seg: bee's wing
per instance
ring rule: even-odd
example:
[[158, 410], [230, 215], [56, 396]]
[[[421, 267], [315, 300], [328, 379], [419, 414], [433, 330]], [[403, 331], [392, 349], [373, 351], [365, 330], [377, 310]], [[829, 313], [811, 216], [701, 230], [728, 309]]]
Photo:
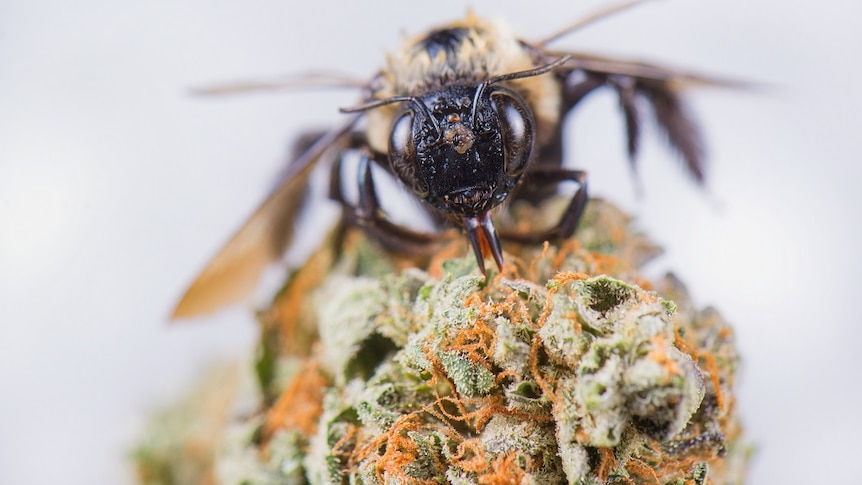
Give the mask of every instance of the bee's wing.
[[292, 239], [293, 222], [302, 205], [309, 177], [313, 167], [327, 149], [336, 144], [352, 127], [360, 116], [354, 116], [350, 121], [339, 128], [327, 132], [307, 149], [301, 156], [292, 163], [281, 185], [277, 187], [244, 224], [221, 249], [189, 287], [175, 308], [171, 318], [192, 317], [212, 312], [225, 305], [239, 301], [246, 297], [253, 291], [264, 268], [270, 263], [279, 259]]
[[639, 143], [640, 129], [640, 114], [638, 98], [644, 99], [651, 107], [657, 125], [666, 136], [669, 145], [679, 153], [690, 176], [700, 183], [704, 181], [704, 153], [703, 144], [697, 125], [686, 109], [679, 93], [684, 88], [694, 86], [710, 86], [734, 88], [751, 87], [750, 83], [712, 77], [638, 61], [625, 60], [579, 53], [545, 51], [550, 59], [570, 54], [570, 59], [555, 71], [564, 76], [577, 72], [584, 73], [586, 78], [576, 83], [566, 82], [564, 89], [565, 110], [570, 109], [594, 89], [604, 86], [612, 87], [617, 93], [625, 121], [630, 161], [634, 168]]
[[563, 67], [570, 70], [581, 69], [586, 71], [627, 76], [637, 78], [643, 81], [666, 83], [676, 88], [680, 88], [696, 86], [707, 86], [731, 88], [735, 89], [753, 87], [752, 83], [732, 79], [706, 75], [699, 73], [677, 69], [637, 60], [622, 59], [577, 52], [557, 52], [549, 51], [548, 54], [552, 57], [560, 57], [567, 54], [572, 57]]
[[195, 94], [209, 96], [217, 96], [288, 90], [327, 88], [347, 88], [354, 89], [367, 86], [367, 80], [359, 79], [343, 73], [324, 71], [308, 71], [283, 77], [266, 80], [260, 80], [240, 81], [200, 87], [191, 90]]

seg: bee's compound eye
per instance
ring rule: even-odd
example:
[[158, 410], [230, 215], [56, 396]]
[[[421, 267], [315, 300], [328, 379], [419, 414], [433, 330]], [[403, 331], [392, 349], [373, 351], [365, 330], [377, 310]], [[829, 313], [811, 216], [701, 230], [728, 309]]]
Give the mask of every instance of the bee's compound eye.
[[520, 175], [525, 168], [531, 154], [535, 129], [532, 115], [521, 100], [504, 91], [496, 91], [490, 97], [492, 104], [497, 115], [502, 136], [505, 159], [505, 170], [507, 175], [512, 176]]
[[389, 144], [390, 156], [402, 158], [414, 149], [413, 145], [412, 128], [413, 112], [407, 111], [400, 116], [391, 129]]
[[413, 132], [413, 125], [414, 113], [408, 110], [399, 116], [392, 126], [389, 141], [389, 154], [390, 164], [394, 172], [403, 183], [419, 197], [424, 197], [428, 195], [429, 191], [427, 183], [418, 171], [419, 161], [416, 153]]

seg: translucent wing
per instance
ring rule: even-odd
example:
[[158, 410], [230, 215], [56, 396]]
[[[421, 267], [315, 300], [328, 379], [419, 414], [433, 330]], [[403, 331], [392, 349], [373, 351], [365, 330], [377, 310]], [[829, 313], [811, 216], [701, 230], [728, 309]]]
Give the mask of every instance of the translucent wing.
[[264, 268], [270, 263], [279, 259], [292, 240], [293, 222], [301, 208], [312, 168], [327, 150], [337, 144], [340, 139], [351, 130], [359, 116], [355, 116], [342, 126], [326, 133], [314, 143], [292, 163], [281, 185], [276, 188], [208, 264], [187, 290], [175, 308], [171, 318], [191, 317], [210, 313], [223, 306], [242, 300], [253, 291]]
[[662, 82], [677, 88], [700, 86], [707, 86], [731, 88], [745, 88], [754, 87], [753, 83], [707, 75], [636, 60], [622, 59], [579, 52], [549, 50], [545, 52], [549, 58], [556, 58], [569, 54], [571, 58], [562, 69], [571, 71], [577, 69], [599, 73], [628, 76], [638, 78], [644, 81]]
[[603, 19], [642, 4], [647, 0], [630, 0], [603, 8], [534, 43], [524, 42], [530, 48], [545, 55], [545, 61], [567, 55], [571, 58], [556, 72], [565, 79], [563, 90], [563, 115], [572, 109], [579, 101], [598, 88], [606, 86], [616, 91], [626, 127], [627, 148], [631, 165], [635, 167], [640, 137], [640, 127], [642, 99], [651, 106], [655, 121], [666, 136], [669, 145], [681, 155], [687, 171], [697, 182], [702, 183], [704, 179], [704, 167], [703, 144], [696, 124], [687, 111], [679, 94], [682, 88], [690, 86], [717, 86], [735, 88], [751, 87], [748, 83], [712, 77], [638, 61], [626, 60], [568, 51], [555, 51], [546, 47], [552, 42]]
[[367, 86], [367, 80], [359, 79], [349, 75], [335, 72], [323, 71], [308, 71], [278, 78], [263, 80], [240, 81], [196, 88], [191, 91], [195, 94], [209, 96], [217, 96], [241, 94], [246, 94], [256, 92], [274, 92], [286, 90], [311, 89], [346, 88], [355, 89]]

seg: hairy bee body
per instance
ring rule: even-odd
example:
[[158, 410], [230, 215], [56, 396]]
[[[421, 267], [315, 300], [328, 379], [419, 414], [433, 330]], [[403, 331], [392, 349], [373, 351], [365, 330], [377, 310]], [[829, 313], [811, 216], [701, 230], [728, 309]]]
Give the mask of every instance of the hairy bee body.
[[[362, 89], [361, 105], [341, 111], [352, 114], [346, 123], [329, 131], [302, 150], [281, 183], [195, 280], [173, 312], [176, 318], [207, 313], [248, 296], [267, 263], [279, 259], [291, 241], [293, 222], [305, 203], [304, 192], [313, 165], [333, 164], [330, 198], [342, 204], [344, 221], [361, 226], [369, 236], [390, 249], [403, 252], [423, 251], [439, 242], [439, 235], [414, 231], [390, 222], [379, 203], [370, 166], [377, 163], [397, 178], [419, 200], [437, 223], [461, 226], [471, 243], [480, 270], [484, 273], [484, 257], [491, 256], [500, 270], [503, 265], [502, 239], [530, 244], [572, 236], [587, 201], [586, 172], [564, 168], [562, 122], [581, 100], [601, 88], [616, 92], [624, 122], [630, 163], [635, 163], [644, 106], [648, 106], [656, 125], [683, 161], [685, 169], [697, 183], [704, 180], [703, 148], [697, 128], [685, 109], [679, 92], [688, 85], [738, 85], [647, 63], [548, 49], [547, 44], [597, 19], [641, 2], [634, 0], [598, 13], [541, 41], [531, 43], [518, 38], [504, 22], [483, 20], [469, 12], [466, 18], [412, 37], [388, 55], [385, 67], [365, 83], [346, 83]], [[522, 233], [495, 230], [491, 211], [513, 197], [539, 202], [565, 181], [579, 186], [562, 218], [554, 227]], [[359, 154], [358, 201], [350, 201], [341, 194], [341, 159], [347, 151]], [[256, 86], [212, 90], [217, 93], [280, 87], [269, 83]], [[328, 84], [344, 84], [340, 79], [331, 78]]]
[[[508, 73], [529, 70], [545, 63], [536, 52], [520, 41], [509, 26], [502, 20], [491, 21], [479, 18], [470, 12], [466, 18], [409, 39], [402, 44], [401, 48], [387, 56], [386, 66], [372, 85], [372, 98], [381, 99], [404, 95], [416, 96], [453, 85], [465, 85], [474, 86], [485, 80]], [[531, 108], [537, 124], [538, 143], [547, 142], [560, 119], [560, 81], [552, 76], [540, 76], [509, 81], [504, 84], [521, 96]], [[385, 153], [390, 129], [397, 107], [390, 105], [368, 113], [368, 143], [376, 150]]]

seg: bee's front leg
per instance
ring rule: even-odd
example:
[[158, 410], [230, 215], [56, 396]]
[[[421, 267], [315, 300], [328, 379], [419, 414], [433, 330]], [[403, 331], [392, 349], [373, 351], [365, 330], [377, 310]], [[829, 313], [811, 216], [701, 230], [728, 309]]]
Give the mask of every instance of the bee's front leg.
[[367, 235], [378, 242], [386, 249], [399, 253], [417, 255], [429, 255], [436, 251], [440, 243], [444, 242], [447, 238], [440, 234], [415, 231], [391, 222], [381, 208], [371, 170], [371, 163], [376, 161], [371, 150], [363, 148], [359, 150], [358, 184], [359, 192], [358, 202], [355, 206], [344, 197], [342, 185], [342, 153], [333, 165], [330, 181], [330, 198], [340, 203], [344, 210], [344, 218], [347, 223], [361, 227]]
[[587, 186], [587, 176], [586, 171], [549, 167], [547, 168], [538, 168], [530, 172], [528, 183], [537, 187], [553, 186], [565, 181], [572, 181], [578, 183], [578, 188], [558, 223], [550, 229], [525, 232], [518, 232], [503, 230], [499, 231], [500, 237], [511, 241], [530, 244], [537, 244], [546, 241], [564, 239], [573, 235], [581, 219], [588, 199]]

